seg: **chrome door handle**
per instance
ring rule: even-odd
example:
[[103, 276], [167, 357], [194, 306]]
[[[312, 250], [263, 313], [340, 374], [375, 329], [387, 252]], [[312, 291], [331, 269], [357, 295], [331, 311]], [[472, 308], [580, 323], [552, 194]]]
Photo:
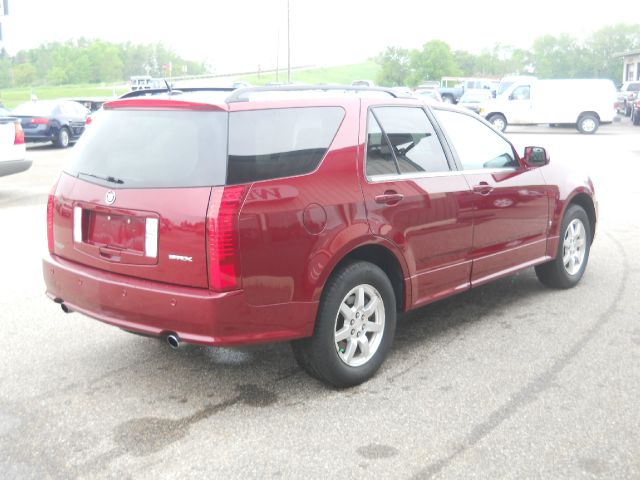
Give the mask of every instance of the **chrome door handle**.
[[404, 197], [404, 195], [393, 191], [387, 191], [383, 194], [381, 194], [374, 197], [375, 202], [377, 203], [389, 205], [394, 205], [400, 202]]
[[488, 195], [492, 192], [494, 188], [486, 182], [483, 181], [473, 187], [473, 191], [476, 195], [477, 194], [485, 196]]

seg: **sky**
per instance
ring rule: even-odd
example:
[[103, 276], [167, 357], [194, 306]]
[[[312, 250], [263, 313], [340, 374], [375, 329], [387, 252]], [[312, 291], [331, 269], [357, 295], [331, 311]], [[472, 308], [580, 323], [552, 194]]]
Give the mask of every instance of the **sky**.
[[[612, 3], [569, 0], [505, 1], [457, 0], [446, 2], [398, 0], [289, 0], [290, 8], [291, 66], [314, 65], [324, 66], [357, 63], [378, 54], [388, 46], [416, 48], [433, 39], [445, 40], [453, 49], [463, 49], [476, 54], [499, 43], [528, 49], [537, 36], [566, 33], [582, 38], [604, 26], [622, 22], [640, 23], [636, 0], [618, 0]], [[33, 48], [45, 42], [62, 41], [81, 37], [119, 42], [148, 43], [162, 42], [187, 59], [206, 62], [218, 73], [232, 73], [262, 69], [287, 67], [287, 0], [182, 0], [178, 1], [146, 0], [9, 0], [9, 15], [1, 19], [4, 48], [11, 54], [23, 49]]]

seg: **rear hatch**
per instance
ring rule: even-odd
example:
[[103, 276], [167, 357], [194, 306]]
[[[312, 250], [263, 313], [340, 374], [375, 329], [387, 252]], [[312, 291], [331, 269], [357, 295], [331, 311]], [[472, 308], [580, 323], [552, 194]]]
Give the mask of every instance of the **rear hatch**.
[[93, 121], [73, 151], [73, 157], [60, 178], [53, 201], [53, 253], [66, 259], [111, 272], [173, 284], [207, 288], [207, 234], [206, 216], [212, 187], [224, 185], [226, 176], [227, 114], [221, 107], [168, 100], [116, 101], [93, 117]]

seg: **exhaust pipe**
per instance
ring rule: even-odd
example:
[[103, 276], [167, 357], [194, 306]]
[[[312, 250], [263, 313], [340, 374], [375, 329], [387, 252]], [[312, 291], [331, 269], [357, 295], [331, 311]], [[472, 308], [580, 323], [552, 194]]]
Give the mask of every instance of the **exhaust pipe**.
[[68, 307], [65, 303], [61, 303], [61, 308], [63, 312], [69, 314], [69, 313], [73, 313], [73, 310]]
[[178, 349], [180, 345], [180, 340], [177, 334], [172, 333], [172, 334], [167, 335], [167, 342], [169, 346], [173, 349]]

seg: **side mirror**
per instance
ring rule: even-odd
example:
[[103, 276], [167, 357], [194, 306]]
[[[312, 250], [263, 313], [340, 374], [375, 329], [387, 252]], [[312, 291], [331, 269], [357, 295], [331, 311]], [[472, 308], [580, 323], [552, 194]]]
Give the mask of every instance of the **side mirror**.
[[530, 167], [538, 167], [546, 165], [550, 163], [550, 158], [545, 149], [541, 147], [525, 147], [524, 156], [523, 160], [526, 165]]

